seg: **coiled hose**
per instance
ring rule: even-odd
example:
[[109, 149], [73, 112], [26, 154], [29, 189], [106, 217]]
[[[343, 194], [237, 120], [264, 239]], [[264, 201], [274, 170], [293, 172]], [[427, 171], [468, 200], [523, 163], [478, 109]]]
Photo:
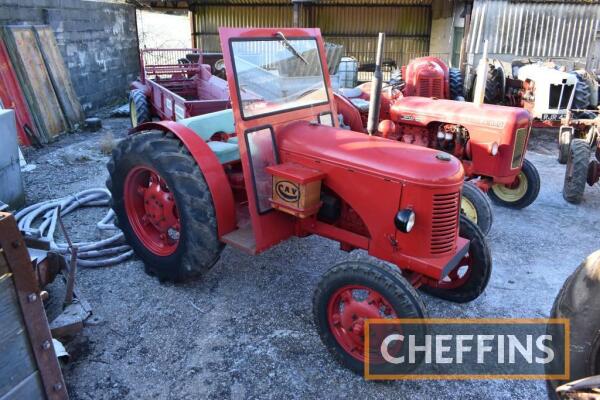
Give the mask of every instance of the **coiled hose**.
[[[58, 222], [58, 214], [63, 217], [81, 206], [109, 206], [110, 192], [103, 188], [95, 188], [82, 191], [76, 194], [53, 200], [46, 201], [26, 207], [15, 214], [19, 229], [25, 233], [50, 241], [50, 249], [66, 255], [70, 253], [68, 243], [56, 242], [54, 237]], [[77, 266], [92, 268], [113, 265], [124, 261], [133, 255], [133, 250], [125, 242], [124, 236], [114, 224], [114, 213], [111, 208], [104, 217], [97, 224], [98, 230], [112, 230], [118, 232], [108, 238], [93, 242], [72, 243], [77, 249]]]

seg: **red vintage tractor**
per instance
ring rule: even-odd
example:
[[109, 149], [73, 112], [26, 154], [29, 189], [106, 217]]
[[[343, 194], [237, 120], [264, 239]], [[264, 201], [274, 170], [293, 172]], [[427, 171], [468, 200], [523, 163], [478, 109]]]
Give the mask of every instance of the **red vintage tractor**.
[[253, 256], [294, 236], [319, 235], [339, 242], [342, 250], [362, 249], [381, 261], [344, 261], [323, 274], [313, 298], [314, 322], [325, 345], [342, 364], [357, 372], [363, 371], [364, 351], [364, 321], [371, 318], [426, 317], [426, 311], [414, 288], [453, 302], [467, 302], [476, 299], [485, 289], [492, 271], [491, 253], [478, 226], [460, 215], [460, 200], [464, 177], [463, 166], [449, 154], [340, 128], [324, 54], [324, 46], [319, 29], [219, 29], [232, 105], [231, 109], [174, 121], [147, 122], [138, 126], [116, 148], [108, 165], [110, 177], [106, 183], [112, 194], [112, 205], [126, 238], [150, 271], [161, 279], [180, 280], [196, 277], [215, 265], [226, 243]]
[[[404, 80], [392, 80], [381, 90], [381, 103], [378, 129], [373, 134], [394, 140], [436, 149], [450, 153], [462, 161], [467, 180], [489, 195], [495, 203], [512, 208], [525, 208], [537, 198], [540, 187], [540, 178], [535, 166], [524, 158], [531, 128], [531, 115], [524, 109], [491, 105], [482, 105], [445, 99], [450, 98], [460, 99], [459, 78], [451, 78], [448, 68], [438, 59], [428, 57], [414, 61], [402, 69]], [[336, 97], [338, 107], [346, 123], [352, 130], [364, 130], [367, 123], [368, 104], [371, 94], [371, 84], [367, 83], [353, 89], [344, 91]], [[492, 221], [491, 208], [485, 196], [473, 186], [466, 184], [463, 193], [462, 209], [468, 217], [476, 221], [485, 234], [490, 229]]]

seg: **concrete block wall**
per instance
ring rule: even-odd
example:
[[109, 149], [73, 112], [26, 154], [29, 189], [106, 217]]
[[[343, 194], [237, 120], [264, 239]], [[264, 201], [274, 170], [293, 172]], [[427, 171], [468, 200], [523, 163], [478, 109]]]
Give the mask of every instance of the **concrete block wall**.
[[45, 24], [50, 25], [54, 30], [61, 53], [69, 69], [73, 85], [86, 114], [90, 114], [99, 108], [125, 101], [127, 95], [129, 83], [139, 75], [139, 63], [135, 8], [130, 5], [111, 2], [76, 0], [0, 0], [0, 25]]

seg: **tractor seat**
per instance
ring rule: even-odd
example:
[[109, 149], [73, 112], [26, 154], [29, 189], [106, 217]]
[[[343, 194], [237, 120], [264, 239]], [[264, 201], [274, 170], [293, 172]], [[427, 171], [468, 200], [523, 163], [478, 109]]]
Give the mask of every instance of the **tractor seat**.
[[235, 161], [240, 160], [239, 147], [237, 143], [217, 141], [208, 141], [207, 144], [215, 154], [219, 160], [220, 164], [224, 164]]
[[225, 110], [197, 116], [179, 120], [178, 122], [195, 132], [199, 137], [203, 139], [215, 154], [221, 164], [232, 162], [240, 159], [239, 148], [236, 140], [231, 139], [227, 142], [217, 141], [210, 141], [211, 137], [216, 133], [222, 132], [231, 133], [235, 131], [233, 113], [231, 109]]
[[340, 88], [339, 90], [342, 95], [347, 98], [352, 99], [350, 98], [355, 98], [361, 96], [362, 92], [362, 91], [359, 87], [356, 87], [352, 88]]
[[369, 101], [365, 100], [361, 98], [353, 98], [349, 99], [354, 106], [358, 108], [361, 112], [368, 112], [369, 108]]

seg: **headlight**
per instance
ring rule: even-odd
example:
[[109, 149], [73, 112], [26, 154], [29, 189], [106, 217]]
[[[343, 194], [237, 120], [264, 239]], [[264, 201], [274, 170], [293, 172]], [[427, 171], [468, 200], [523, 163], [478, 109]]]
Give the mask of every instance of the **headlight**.
[[496, 156], [498, 153], [499, 146], [497, 142], [494, 142], [490, 147], [490, 152], [492, 156]]
[[411, 231], [414, 226], [416, 216], [414, 212], [410, 209], [403, 209], [398, 212], [395, 217], [394, 222], [396, 228], [402, 232], [407, 233]]

